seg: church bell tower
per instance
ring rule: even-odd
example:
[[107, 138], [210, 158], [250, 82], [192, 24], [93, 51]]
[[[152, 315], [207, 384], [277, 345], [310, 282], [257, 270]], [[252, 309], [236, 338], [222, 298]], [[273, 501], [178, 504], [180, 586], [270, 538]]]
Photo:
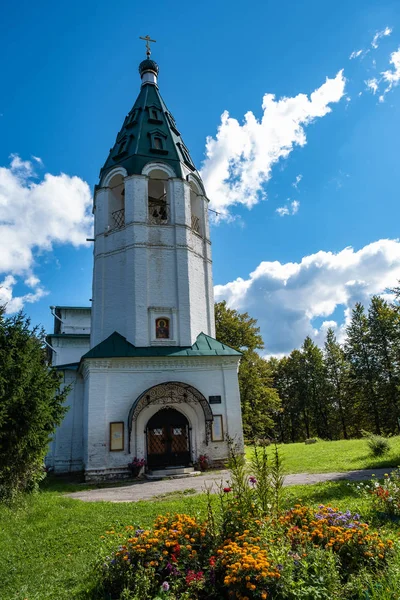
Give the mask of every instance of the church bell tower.
[[161, 97], [158, 85], [159, 66], [149, 56], [148, 49], [148, 58], [139, 64], [141, 87], [137, 99], [124, 121], [100, 174], [100, 181], [95, 190], [94, 201], [95, 236], [92, 304], [91, 347], [96, 346], [116, 331], [137, 347], [168, 346], [191, 347], [200, 333], [215, 337], [214, 309], [208, 213], [208, 202], [201, 178], [184, 143], [174, 118]]

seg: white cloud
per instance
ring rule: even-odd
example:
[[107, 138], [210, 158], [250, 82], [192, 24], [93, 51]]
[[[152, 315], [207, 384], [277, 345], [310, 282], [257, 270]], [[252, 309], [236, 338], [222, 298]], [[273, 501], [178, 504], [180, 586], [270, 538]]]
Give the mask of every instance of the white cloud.
[[[323, 343], [326, 328], [340, 320], [350, 319], [351, 309], [357, 301], [367, 304], [371, 296], [395, 285], [400, 276], [400, 241], [383, 239], [370, 244], [357, 251], [350, 247], [336, 253], [321, 251], [305, 257], [298, 263], [263, 262], [245, 279], [239, 278], [227, 284], [215, 286], [215, 295], [217, 302], [226, 298], [228, 305], [241, 311], [248, 311], [251, 316], [257, 318], [265, 343], [267, 354], [289, 353], [293, 348], [300, 346], [307, 334], [319, 343]], [[339, 336], [343, 336], [343, 325], [336, 328]], [[341, 311], [342, 317], [338, 318], [337, 310]], [[316, 320], [322, 324], [316, 325]]]
[[301, 181], [303, 177], [302, 174], [298, 174], [300, 175], [297, 175], [295, 180], [292, 184], [292, 186], [296, 189], [298, 189], [298, 186]]
[[4, 280], [0, 282], [0, 306], [6, 306], [6, 313], [10, 314], [17, 312], [22, 309], [25, 303], [34, 303], [49, 293], [40, 286], [40, 282], [36, 277], [35, 289], [33, 293], [31, 292], [18, 296], [13, 296], [13, 288], [17, 283], [17, 279], [11, 275], [7, 275]]
[[299, 209], [300, 205], [300, 201], [295, 200], [291, 202], [289, 206], [287, 204], [286, 206], [277, 208], [275, 212], [276, 212], [281, 216], [293, 215], [297, 213]]
[[357, 58], [362, 55], [363, 51], [363, 49], [358, 50], [354, 51], [353, 51], [349, 57], [350, 60]]
[[376, 93], [379, 88], [379, 83], [377, 79], [375, 78], [371, 78], [373, 79], [366, 80], [365, 83], [368, 89], [374, 94]]
[[383, 72], [382, 75], [383, 79], [389, 84], [385, 92], [386, 94], [393, 87], [398, 85], [400, 81], [400, 46], [399, 49], [390, 55], [390, 62], [393, 66], [393, 68]]
[[386, 27], [385, 29], [380, 31], [376, 32], [371, 43], [371, 46], [375, 49], [377, 49], [379, 45], [379, 40], [384, 37], [389, 36], [390, 36], [393, 30], [392, 28]]
[[[9, 167], [0, 167], [0, 273], [5, 276], [0, 293], [0, 304], [8, 301], [8, 312], [20, 309], [25, 302], [34, 302], [45, 294], [38, 279], [32, 272], [38, 252], [51, 251], [55, 244], [71, 244], [76, 247], [86, 244], [85, 238], [91, 236], [92, 225], [91, 206], [91, 196], [88, 184], [77, 177], [71, 177], [62, 173], [56, 176], [46, 173], [41, 180], [37, 180], [32, 162], [23, 160], [14, 153]], [[13, 288], [17, 282], [16, 277], [21, 277], [27, 286], [34, 290], [30, 293], [13, 298]], [[40, 159], [34, 162], [40, 164]]]
[[302, 146], [306, 145], [306, 136], [304, 128], [317, 118], [322, 117], [331, 112], [330, 104], [339, 102], [344, 95], [345, 79], [342, 70], [337, 73], [336, 78], [328, 79], [309, 96], [301, 94], [291, 98], [286, 97], [276, 100], [274, 94], [265, 94], [262, 103], [263, 114], [260, 121], [251, 111], [246, 113], [242, 125], [226, 111], [221, 115], [221, 122], [215, 138], [208, 137], [206, 144], [206, 158], [203, 164], [201, 173], [211, 204], [211, 208], [219, 212], [222, 218], [229, 218], [229, 207], [236, 205], [245, 205], [248, 209], [258, 203], [263, 194], [263, 186], [270, 178], [273, 165], [290, 154], [295, 145]]

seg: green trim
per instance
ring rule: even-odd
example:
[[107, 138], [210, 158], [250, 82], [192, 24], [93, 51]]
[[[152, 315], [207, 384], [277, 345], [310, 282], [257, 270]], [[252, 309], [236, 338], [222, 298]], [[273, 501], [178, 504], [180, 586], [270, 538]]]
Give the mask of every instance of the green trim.
[[77, 371], [80, 363], [69, 363], [67, 364], [59, 365], [55, 365], [52, 367], [56, 370], [72, 370]]
[[152, 357], [216, 356], [241, 356], [241, 353], [202, 333], [198, 336], [195, 343], [190, 347], [162, 346], [136, 347], [117, 332], [114, 333], [83, 355], [81, 360], [93, 358]]
[[47, 337], [62, 338], [83, 338], [87, 339], [90, 338], [90, 334], [71, 334], [63, 333], [61, 334], [51, 333], [47, 335]]
[[78, 310], [91, 310], [91, 306], [82, 307], [70, 306], [56, 306], [53, 308], [58, 309]]

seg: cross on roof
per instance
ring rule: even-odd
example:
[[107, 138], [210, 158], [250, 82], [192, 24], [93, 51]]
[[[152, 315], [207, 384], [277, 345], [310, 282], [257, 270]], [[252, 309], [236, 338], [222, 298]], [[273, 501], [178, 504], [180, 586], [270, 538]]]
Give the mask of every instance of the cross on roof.
[[156, 42], [156, 40], [151, 39], [149, 35], [147, 35], [143, 37], [141, 35], [139, 39], [146, 41], [146, 53], [148, 58], [150, 58], [151, 53], [150, 42]]

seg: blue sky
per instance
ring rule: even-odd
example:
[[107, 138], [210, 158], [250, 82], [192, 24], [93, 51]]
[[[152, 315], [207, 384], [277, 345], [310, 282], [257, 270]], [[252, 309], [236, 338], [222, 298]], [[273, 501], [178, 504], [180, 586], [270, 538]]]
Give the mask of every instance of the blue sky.
[[[92, 189], [124, 117], [135, 101], [140, 84], [137, 66], [144, 56], [143, 43], [137, 38], [148, 33], [157, 40], [152, 56], [160, 65], [159, 88], [199, 169], [201, 164], [212, 205], [224, 214], [212, 228], [214, 275], [217, 299], [226, 298], [234, 308], [248, 311], [260, 320], [268, 353], [279, 354], [291, 350], [309, 333], [320, 343], [328, 324], [334, 324], [340, 337], [353, 303], [383, 291], [400, 277], [399, 221], [400, 173], [398, 147], [400, 130], [400, 54], [396, 55], [400, 47], [400, 7], [398, 1], [360, 1], [328, 3], [317, 1], [253, 2], [249, 4], [205, 0], [200, 4], [120, 1], [111, 6], [102, 0], [79, 2], [6, 3], [0, 24], [0, 296], [10, 309], [22, 307], [34, 322], [51, 328], [49, 304], [88, 305], [91, 294], [91, 248], [83, 243], [91, 223], [86, 213], [90, 198], [84, 182]], [[221, 160], [236, 170], [225, 182]], [[264, 112], [262, 105], [265, 94], [275, 95]], [[254, 116], [246, 127], [243, 120], [250, 110]], [[220, 128], [223, 111], [231, 118]]]

